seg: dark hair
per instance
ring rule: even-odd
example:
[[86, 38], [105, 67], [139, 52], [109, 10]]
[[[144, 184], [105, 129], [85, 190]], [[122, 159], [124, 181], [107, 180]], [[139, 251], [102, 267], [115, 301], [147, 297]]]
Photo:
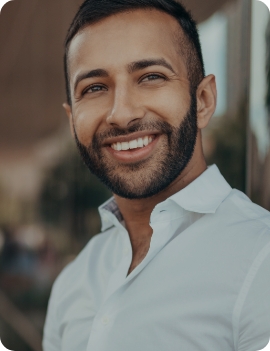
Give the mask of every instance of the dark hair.
[[184, 33], [184, 39], [179, 30], [180, 52], [184, 58], [186, 65], [191, 89], [197, 89], [198, 85], [204, 77], [205, 73], [200, 41], [196, 24], [191, 15], [180, 3], [173, 0], [85, 0], [80, 7], [71, 24], [68, 30], [65, 42], [65, 49], [64, 64], [66, 87], [67, 101], [71, 106], [71, 97], [69, 83], [68, 60], [68, 53], [70, 44], [72, 40], [77, 33], [88, 25], [95, 23], [105, 18], [118, 13], [139, 9], [156, 9], [164, 12], [175, 18], [178, 22]]

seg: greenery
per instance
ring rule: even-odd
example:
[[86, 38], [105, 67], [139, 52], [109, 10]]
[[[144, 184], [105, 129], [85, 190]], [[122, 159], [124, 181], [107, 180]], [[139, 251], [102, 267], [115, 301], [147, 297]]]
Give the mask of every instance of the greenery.
[[111, 196], [110, 192], [96, 177], [92, 175], [83, 163], [74, 145], [70, 145], [63, 156], [59, 163], [49, 171], [45, 180], [40, 197], [40, 211], [43, 222], [59, 227], [86, 243], [95, 233], [93, 232], [97, 227], [96, 223], [99, 219], [97, 208], [101, 204]]

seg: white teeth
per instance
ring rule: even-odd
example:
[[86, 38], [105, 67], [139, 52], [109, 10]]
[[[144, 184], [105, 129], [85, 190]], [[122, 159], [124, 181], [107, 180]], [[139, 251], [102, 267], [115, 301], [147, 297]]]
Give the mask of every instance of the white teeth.
[[129, 148], [129, 142], [122, 142], [121, 145], [121, 149], [124, 150], [128, 150]]
[[148, 137], [149, 136], [145, 136], [143, 139], [144, 146], [147, 146], [149, 144]]
[[143, 141], [142, 137], [141, 139], [140, 137], [137, 142], [138, 146], [139, 147], [143, 147], [144, 146]]
[[129, 142], [129, 147], [130, 149], [134, 149], [138, 147], [138, 145], [137, 140], [134, 140]]
[[140, 148], [144, 147], [151, 143], [154, 139], [154, 137], [150, 136], [144, 136], [146, 137], [136, 139], [129, 142], [119, 142], [111, 144], [111, 148], [117, 151], [133, 149]]

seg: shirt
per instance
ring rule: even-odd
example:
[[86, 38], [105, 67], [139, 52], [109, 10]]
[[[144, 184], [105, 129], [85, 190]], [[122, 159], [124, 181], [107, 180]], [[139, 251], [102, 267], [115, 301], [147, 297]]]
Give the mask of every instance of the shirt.
[[251, 202], [245, 194], [230, 187], [218, 170], [217, 165], [212, 165], [185, 188], [157, 205], [152, 212], [150, 222], [153, 231], [149, 250], [145, 258], [131, 273], [127, 275], [132, 258], [132, 249], [128, 233], [122, 223], [123, 219], [113, 198], [99, 208], [102, 222], [102, 232], [92, 238], [76, 259], [65, 268], [55, 281], [51, 293], [44, 331], [43, 343], [44, 351], [221, 351], [259, 351], [268, 344], [270, 333], [270, 216], [268, 211]]

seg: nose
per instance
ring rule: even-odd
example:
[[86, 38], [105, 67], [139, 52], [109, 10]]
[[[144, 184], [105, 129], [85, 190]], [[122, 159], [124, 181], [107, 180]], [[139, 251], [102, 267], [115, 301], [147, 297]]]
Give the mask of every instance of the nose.
[[113, 98], [113, 102], [111, 110], [107, 117], [107, 123], [111, 125], [117, 126], [121, 128], [126, 128], [135, 121], [143, 118], [145, 114], [145, 109], [144, 109], [140, 99], [135, 92], [125, 86], [115, 89]]

